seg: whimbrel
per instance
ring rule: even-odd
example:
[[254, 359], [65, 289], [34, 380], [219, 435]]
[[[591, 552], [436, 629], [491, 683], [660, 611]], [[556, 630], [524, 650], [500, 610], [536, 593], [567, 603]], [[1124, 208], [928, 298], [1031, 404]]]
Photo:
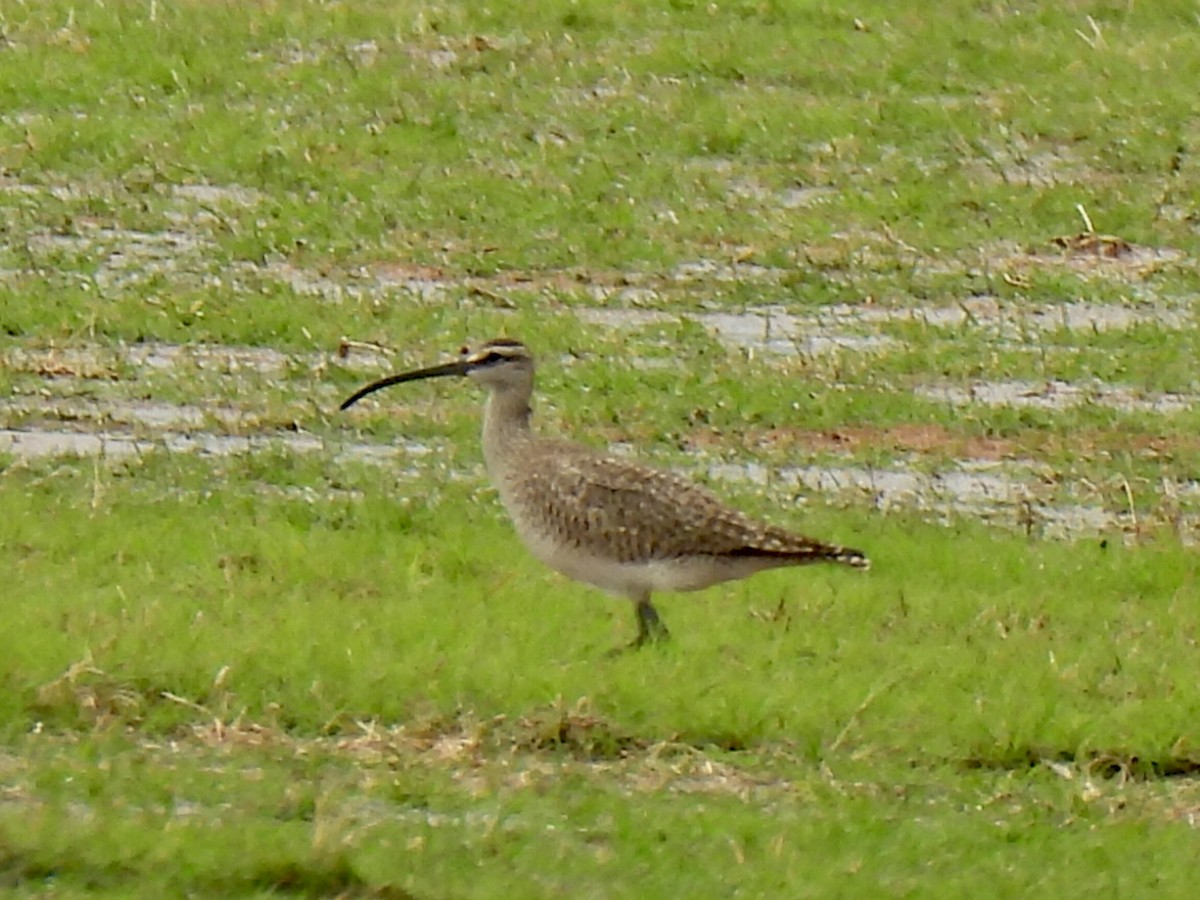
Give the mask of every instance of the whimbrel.
[[776, 567], [830, 562], [866, 569], [870, 562], [861, 551], [818, 541], [754, 520], [722, 503], [709, 491], [673, 473], [603, 454], [573, 443], [536, 437], [530, 427], [534, 358], [520, 341], [502, 338], [488, 342], [452, 362], [386, 377], [360, 389], [340, 405], [343, 411], [370, 393], [398, 383], [448, 376], [466, 376], [482, 384], [488, 392], [481, 435], [486, 466], [520, 537], [536, 558], [565, 575], [634, 601], [639, 632], [633, 646], [667, 637], [668, 631], [650, 600], [653, 591], [693, 591]]

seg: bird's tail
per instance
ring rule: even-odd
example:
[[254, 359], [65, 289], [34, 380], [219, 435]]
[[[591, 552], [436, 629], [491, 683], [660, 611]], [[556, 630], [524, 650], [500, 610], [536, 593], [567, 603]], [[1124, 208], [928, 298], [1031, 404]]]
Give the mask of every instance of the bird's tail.
[[870, 560], [862, 551], [842, 546], [832, 545], [806, 538], [800, 538], [789, 535], [787, 541], [769, 541], [757, 546], [748, 546], [735, 551], [733, 555], [776, 559], [782, 564], [835, 563], [865, 570], [870, 568]]
[[843, 547], [829, 547], [830, 555], [826, 557], [829, 561], [846, 565], [851, 567], [865, 570], [870, 568], [871, 563], [869, 558], [860, 550]]

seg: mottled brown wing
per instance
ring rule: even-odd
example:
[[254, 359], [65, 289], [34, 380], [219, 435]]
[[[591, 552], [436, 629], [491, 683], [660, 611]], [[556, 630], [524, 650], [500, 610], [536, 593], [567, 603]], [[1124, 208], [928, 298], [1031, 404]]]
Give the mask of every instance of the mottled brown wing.
[[665, 560], [694, 554], [725, 556], [782, 556], [797, 561], [841, 561], [855, 566], [860, 553], [825, 544], [755, 521], [724, 504], [707, 490], [671, 472], [596, 454], [581, 447], [543, 444], [542, 452], [522, 466], [521, 485], [516, 492], [539, 507], [533, 516], [575, 546], [603, 555], [618, 554], [622, 561]]

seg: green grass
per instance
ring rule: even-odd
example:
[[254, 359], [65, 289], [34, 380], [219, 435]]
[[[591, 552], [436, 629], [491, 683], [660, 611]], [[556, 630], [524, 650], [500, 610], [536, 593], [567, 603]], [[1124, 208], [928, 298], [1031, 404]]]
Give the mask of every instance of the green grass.
[[[403, 500], [418, 484], [393, 485], [394, 501], [291, 497], [278, 491], [289, 484], [379, 487], [376, 474], [281, 458], [266, 472], [248, 458], [217, 466], [196, 461], [9, 472], [1, 495], [3, 564], [21, 586], [0, 621], [7, 804], [0, 810], [6, 877], [86, 886], [222, 892], [287, 887], [316, 892], [392, 884], [414, 893], [498, 895], [511, 877], [535, 878], [539, 894], [576, 882], [587, 893], [669, 893], [679, 876], [670, 860], [707, 848], [684, 881], [702, 894], [716, 886], [773, 894], [799, 878], [817, 895], [842, 882], [888, 890], [936, 883], [960, 892], [987, 876], [1012, 893], [1067, 884], [1061, 855], [1106, 857], [1131, 837], [1169, 830], [1180, 797], [1160, 779], [1197, 765], [1192, 659], [1200, 621], [1192, 605], [1196, 560], [1170, 541], [1130, 550], [1116, 545], [1036, 543], [964, 526], [949, 531], [911, 521], [815, 510], [807, 523], [874, 549], [875, 573], [793, 572], [659, 604], [678, 635], [666, 649], [608, 660], [604, 653], [633, 630], [625, 604], [561, 582], [514, 552], [510, 530], [492, 514], [463, 518], [475, 492], [449, 485], [418, 503]], [[1187, 872], [1185, 857], [1145, 859], [1119, 869], [1136, 884]], [[1118, 872], [1100, 867], [1086, 876], [1097, 886], [1113, 885]], [[476, 858], [486, 877], [463, 881], [462, 860]]]
[[[130, 465], [113, 474], [91, 469], [9, 477], [4, 539], [9, 571], [40, 574], [6, 612], [7, 720], [19, 724], [36, 713], [47, 726], [75, 728], [91, 722], [92, 710], [72, 705], [76, 688], [113, 701], [95, 713], [153, 730], [186, 724], [195, 711], [161, 699], [165, 691], [209, 705], [216, 673], [225, 670], [217, 696], [226, 714], [242, 710], [256, 722], [272, 713], [303, 734], [374, 718], [401, 722], [426, 706], [471, 709], [485, 718], [587, 694], [613, 722], [649, 725], [651, 740], [683, 735], [700, 744], [725, 732], [737, 747], [805, 735], [817, 747], [881, 681], [889, 685], [873, 706], [892, 713], [862, 725], [871, 751], [950, 758], [976, 743], [1109, 751], [1128, 744], [1130, 753], [1150, 761], [1184, 733], [1195, 710], [1175, 692], [1184, 688], [1197, 618], [1187, 610], [1194, 560], [1170, 541], [1133, 550], [1097, 544], [1037, 544], [964, 526], [949, 532], [908, 521], [813, 509], [807, 526], [871, 548], [882, 578], [825, 570], [771, 574], [719, 591], [662, 601], [679, 634], [676, 645], [660, 654], [599, 660], [633, 625], [626, 605], [561, 581], [514, 551], [509, 527], [492, 511], [466, 519], [453, 513], [479, 500], [474, 489], [445, 484], [418, 501], [419, 482], [399, 482], [371, 501], [289, 495], [286, 487], [334, 482], [351, 491], [379, 484], [376, 474], [278, 457], [268, 472], [256, 461]], [[1144, 742], [1122, 729], [1113, 701], [1136, 699], [1164, 735]], [[945, 697], [929, 691], [930, 678], [970, 702], [946, 722]], [[82, 658], [93, 668], [37, 694]], [[62, 533], [89, 535], [80, 547], [57, 542]], [[722, 667], [696, 671], [695, 659], [721, 659]], [[984, 696], [994, 697], [1012, 723], [989, 708]], [[823, 684], [824, 696], [804, 698], [813, 684]], [[531, 656], [541, 661], [533, 672], [521, 664]]]
[[[1197, 765], [1196, 412], [1087, 401], [1055, 407], [940, 402], [930, 389], [1059, 382], [1107, 397], [1196, 396], [1197, 125], [1188, 85], [1199, 77], [1192, 3], [943, 4], [753, 2], [233, 3], [6, 3], [0, 21], [0, 571], [0, 892], [17, 896], [699, 896], [1192, 896]], [[458, 384], [413, 385], [339, 415], [337, 402], [385, 368], [431, 364], [466, 343], [503, 333], [524, 338], [539, 355], [538, 425], [601, 446], [628, 441], [645, 458], [706, 480], [749, 512], [869, 551], [872, 571], [792, 570], [657, 602], [675, 637], [670, 646], [610, 658], [635, 627], [628, 605], [545, 571], [522, 550], [478, 464], [478, 398]], [[800, 487], [790, 477], [808, 467], [951, 480], [977, 471], [1011, 487], [981, 500]], [[132, 455], [31, 457], [10, 439], [103, 434]], [[1052, 325], [1052, 312], [1081, 304], [1140, 316], [1096, 330]], [[1086, 223], [1133, 246], [1116, 260], [1062, 248]], [[1051, 541], [1053, 516], [1076, 505], [1106, 522]], [[217, 436], [252, 442], [233, 455], [194, 451]], [[764, 473], [762, 483], [720, 480], [717, 465]], [[961, 324], [929, 325], [927, 316], [966, 308]]]

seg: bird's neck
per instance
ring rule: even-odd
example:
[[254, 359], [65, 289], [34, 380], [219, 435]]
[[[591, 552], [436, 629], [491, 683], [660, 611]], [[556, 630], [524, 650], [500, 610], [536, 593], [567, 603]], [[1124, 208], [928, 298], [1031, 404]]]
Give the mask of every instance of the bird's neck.
[[483, 427], [483, 452], [488, 469], [494, 480], [504, 474], [512, 463], [521, 457], [523, 448], [533, 439], [530, 423], [531, 409], [528, 395], [521, 395], [496, 392], [489, 395], [485, 407]]

